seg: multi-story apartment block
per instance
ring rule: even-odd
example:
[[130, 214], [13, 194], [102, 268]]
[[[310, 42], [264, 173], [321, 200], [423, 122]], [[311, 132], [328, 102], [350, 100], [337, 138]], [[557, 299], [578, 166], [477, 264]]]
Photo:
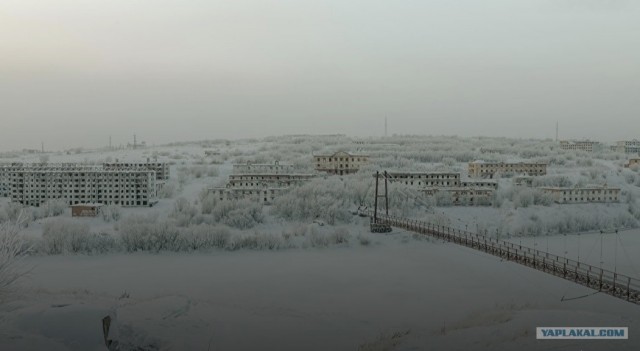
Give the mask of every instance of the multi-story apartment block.
[[487, 180], [463, 180], [460, 182], [460, 186], [466, 188], [484, 188], [497, 189], [498, 187], [498, 183], [497, 181]]
[[600, 146], [600, 142], [585, 140], [583, 141], [560, 141], [560, 148], [563, 150], [570, 150], [579, 151], [592, 152]]
[[281, 187], [287, 187], [305, 182], [314, 177], [310, 174], [231, 174], [228, 179], [228, 186], [235, 188], [245, 188], [266, 186]]
[[105, 170], [101, 168], [89, 169], [85, 167], [76, 169], [32, 169], [26, 168], [11, 172], [11, 201], [31, 206], [38, 206], [44, 202], [55, 199], [62, 199], [71, 205], [90, 203], [109, 205], [132, 206], [150, 206], [157, 202], [156, 185], [156, 175], [154, 171], [142, 170]]
[[630, 154], [636, 154], [640, 153], [640, 141], [635, 139], [631, 141], [618, 141], [615, 146], [615, 151]]
[[233, 164], [233, 174], [239, 175], [240, 174], [276, 174], [289, 173], [293, 172], [293, 165], [289, 164], [282, 164], [278, 162], [280, 161], [276, 161], [272, 164], [257, 164], [249, 162], [242, 164]]
[[438, 188], [430, 187], [422, 190], [427, 197], [434, 197], [441, 193], [447, 194], [450, 198], [453, 205], [491, 205], [495, 191], [495, 189], [491, 188], [456, 187], [448, 188]]
[[630, 158], [625, 165], [626, 168], [636, 167], [640, 167], [640, 158]]
[[120, 162], [117, 160], [114, 162], [106, 162], [102, 164], [103, 169], [108, 170], [147, 170], [155, 172], [156, 180], [161, 181], [167, 181], [170, 177], [170, 167], [168, 163], [162, 162], [154, 162], [147, 159], [147, 162]]
[[247, 199], [260, 202], [267, 204], [272, 202], [275, 198], [283, 193], [288, 187], [305, 182], [314, 177], [310, 174], [304, 174], [292, 173], [293, 166], [289, 164], [281, 164], [277, 161], [272, 164], [256, 164], [250, 163], [233, 165], [233, 173], [228, 177], [228, 181], [225, 187], [218, 187], [210, 188], [209, 192], [215, 194], [216, 198], [220, 200], [230, 200]]
[[515, 163], [493, 162], [475, 161], [468, 164], [468, 173], [470, 177], [479, 178], [492, 178], [497, 174], [524, 174], [532, 176], [536, 176], [545, 175], [547, 172], [547, 164], [543, 163], [539, 163], [519, 162]]
[[333, 154], [321, 155], [314, 155], [314, 166], [317, 171], [325, 172], [331, 174], [336, 174], [341, 175], [354, 173], [369, 162], [369, 156], [365, 155], [360, 155], [352, 154], [342, 151], [340, 151]]
[[607, 203], [612, 202], [620, 202], [620, 188], [612, 188], [605, 185], [603, 186], [572, 187], [542, 187], [541, 190], [546, 193], [551, 195], [556, 203], [563, 204], [582, 203], [603, 202]]
[[419, 187], [456, 187], [460, 186], [460, 173], [450, 172], [387, 172], [390, 178], [395, 181], [407, 185]]

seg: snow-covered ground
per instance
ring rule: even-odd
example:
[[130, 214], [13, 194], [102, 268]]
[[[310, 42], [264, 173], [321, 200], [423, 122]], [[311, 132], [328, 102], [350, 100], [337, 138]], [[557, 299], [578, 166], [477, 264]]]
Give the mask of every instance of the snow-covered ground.
[[[187, 254], [115, 254], [96, 256], [73, 255], [33, 257], [24, 262], [34, 268], [23, 283], [21, 294], [2, 306], [0, 344], [6, 350], [102, 350], [101, 319], [108, 314], [114, 317], [114, 338], [140, 346], [154, 345], [163, 350], [354, 350], [365, 344], [378, 351], [398, 340], [397, 350], [536, 350], [540, 349], [637, 350], [640, 345], [635, 334], [640, 328], [640, 308], [612, 297], [597, 294], [583, 299], [561, 302], [560, 298], [585, 295], [592, 291], [567, 281], [454, 244], [414, 238], [403, 233], [377, 237], [378, 243], [367, 247], [349, 246], [327, 249], [303, 249], [269, 252], [240, 251]], [[536, 326], [629, 326], [631, 337], [628, 341], [536, 341]], [[392, 340], [393, 333], [405, 335]]]

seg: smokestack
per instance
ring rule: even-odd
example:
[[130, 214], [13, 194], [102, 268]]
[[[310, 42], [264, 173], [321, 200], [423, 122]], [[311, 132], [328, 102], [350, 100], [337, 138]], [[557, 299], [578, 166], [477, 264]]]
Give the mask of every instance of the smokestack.
[[558, 142], [558, 137], [559, 131], [558, 122], [556, 122], [556, 142]]

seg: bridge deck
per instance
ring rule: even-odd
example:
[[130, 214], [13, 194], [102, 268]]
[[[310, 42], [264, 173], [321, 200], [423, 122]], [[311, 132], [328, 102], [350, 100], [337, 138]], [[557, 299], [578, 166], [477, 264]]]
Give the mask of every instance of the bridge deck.
[[[378, 223], [401, 228], [417, 233], [430, 236], [471, 248], [551, 274], [624, 300], [636, 304], [640, 304], [640, 280], [563, 257], [498, 239], [445, 226], [437, 226], [426, 222], [388, 215], [377, 214]], [[368, 211], [363, 213], [373, 218], [373, 211]]]

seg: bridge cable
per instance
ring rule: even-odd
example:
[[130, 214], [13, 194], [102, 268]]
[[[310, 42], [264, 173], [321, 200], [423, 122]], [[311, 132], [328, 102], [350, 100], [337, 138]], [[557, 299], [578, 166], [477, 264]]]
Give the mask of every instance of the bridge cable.
[[[588, 297], [594, 294], [600, 292], [598, 291], [594, 292], [596, 293], [589, 294], [582, 296], [566, 298], [565, 297], [569, 291], [576, 287], [572, 285], [568, 286], [563, 295], [560, 301], [562, 302], [567, 301], [584, 298]], [[586, 263], [594, 250], [598, 241], [596, 237], [593, 243], [593, 244], [586, 257], [585, 256], [585, 261]], [[566, 233], [565, 235], [565, 248], [566, 246]], [[566, 255], [565, 258], [566, 260]]]

